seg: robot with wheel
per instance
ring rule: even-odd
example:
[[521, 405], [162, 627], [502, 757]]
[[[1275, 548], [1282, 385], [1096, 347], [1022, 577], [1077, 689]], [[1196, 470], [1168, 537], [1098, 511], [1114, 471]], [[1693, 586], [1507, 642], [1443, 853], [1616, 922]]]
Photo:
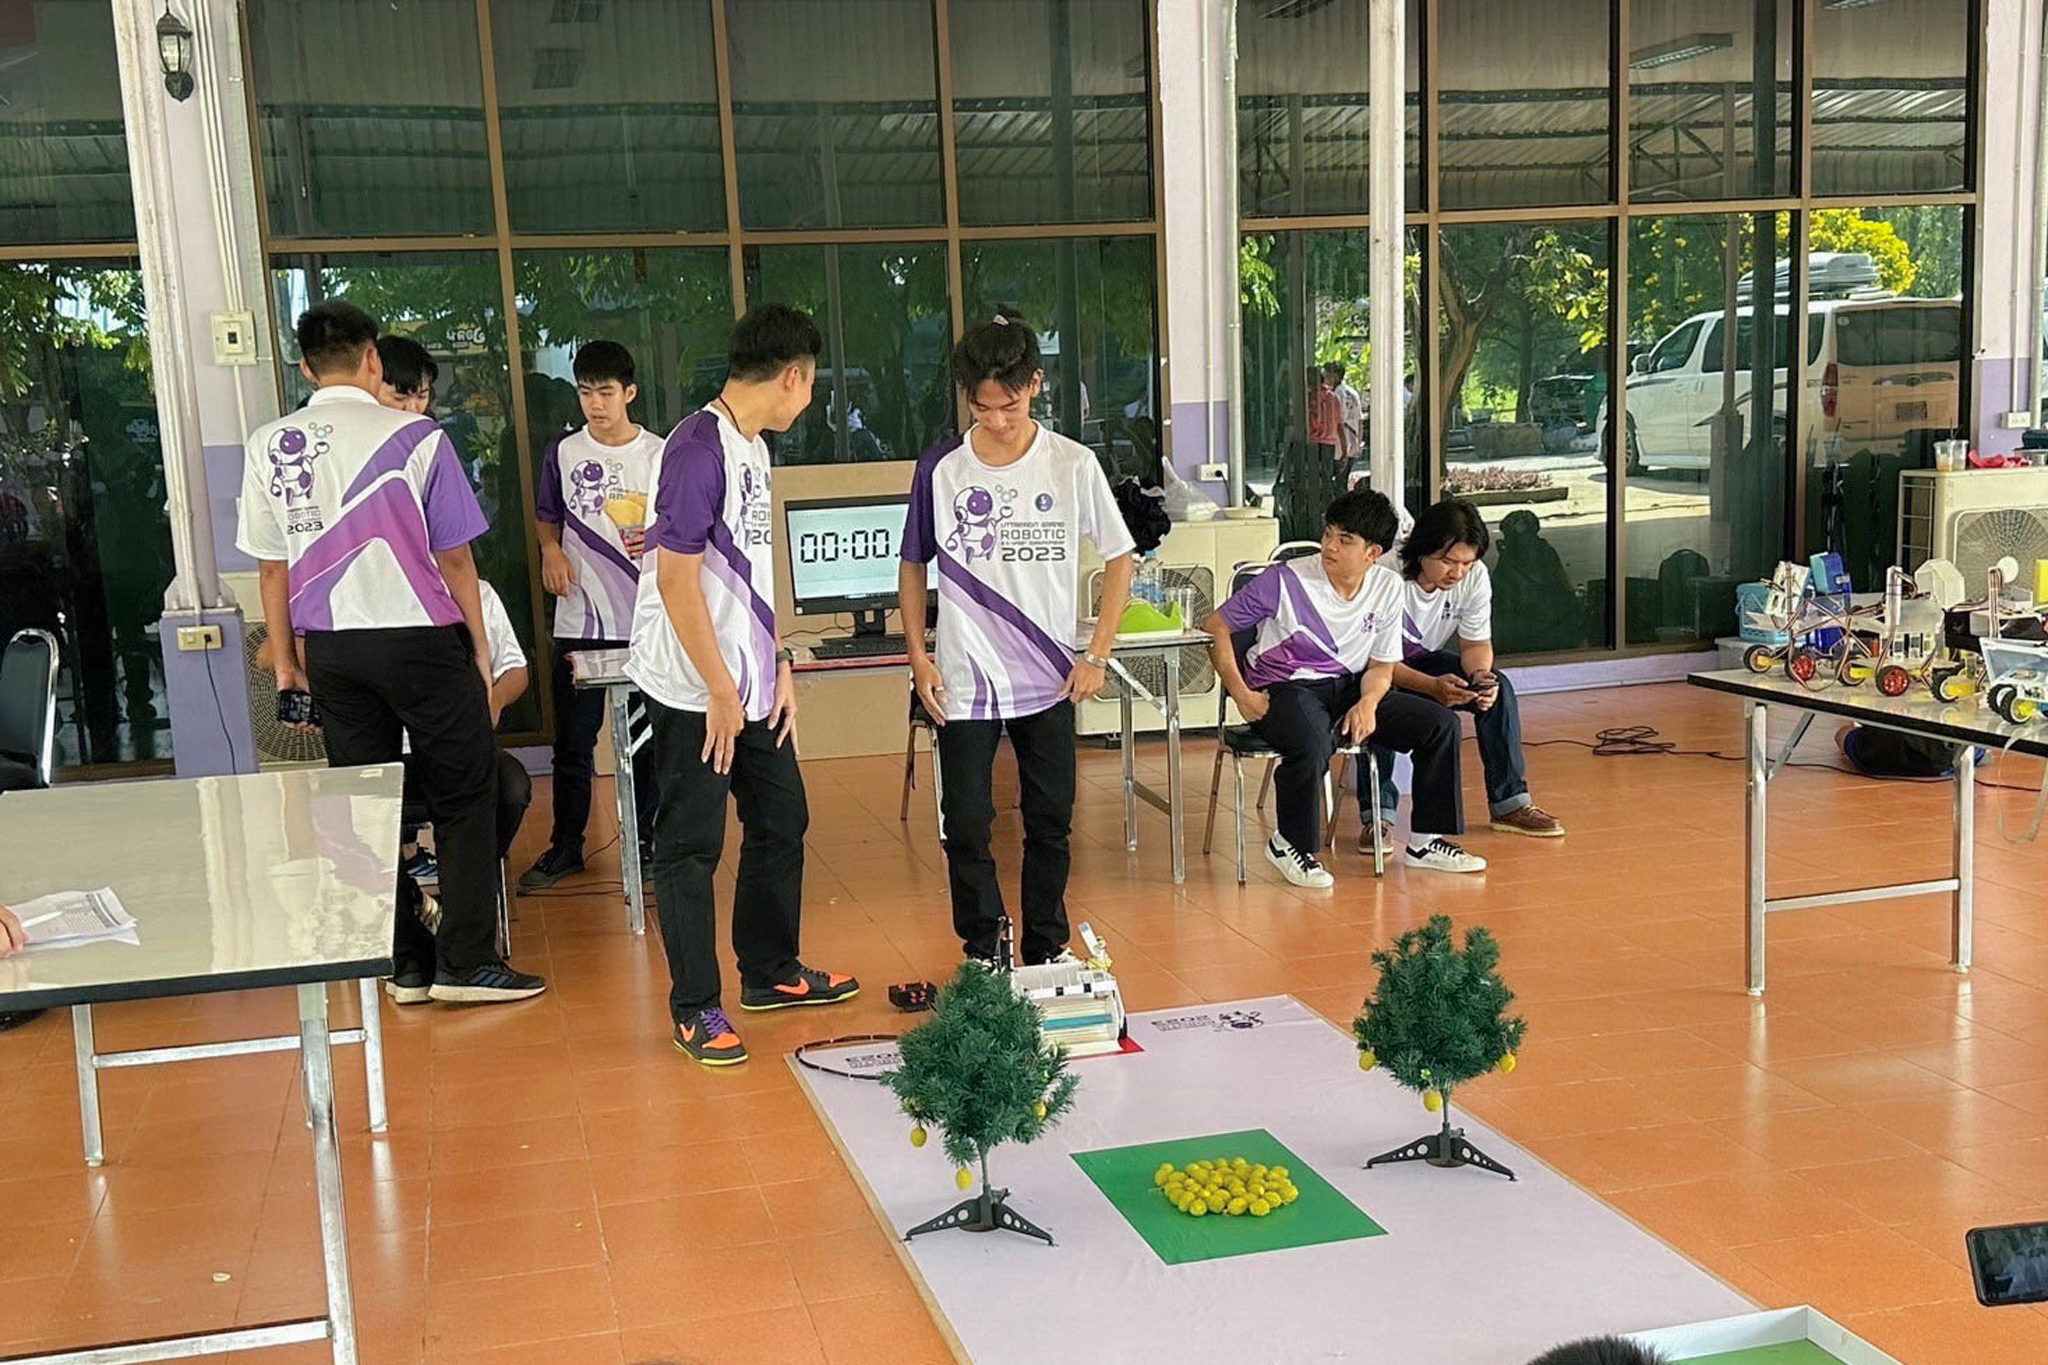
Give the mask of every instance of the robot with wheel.
[[1808, 688], [1819, 684], [1824, 669], [1843, 685], [1856, 686], [1879, 671], [1881, 640], [1876, 607], [1856, 607], [1847, 593], [1814, 592], [1809, 567], [1788, 561], [1777, 566], [1763, 608], [1749, 613], [1752, 623], [1783, 638], [1783, 645], [1754, 644], [1744, 652], [1744, 665], [1751, 671], [1763, 675], [1782, 663], [1788, 677]]

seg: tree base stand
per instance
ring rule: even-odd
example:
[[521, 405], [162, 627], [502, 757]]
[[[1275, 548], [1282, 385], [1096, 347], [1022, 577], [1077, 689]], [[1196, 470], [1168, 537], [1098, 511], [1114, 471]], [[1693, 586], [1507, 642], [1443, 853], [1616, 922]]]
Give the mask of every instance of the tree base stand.
[[1373, 1158], [1366, 1165], [1367, 1170], [1382, 1164], [1422, 1161], [1441, 1168], [1452, 1168], [1470, 1165], [1516, 1180], [1514, 1173], [1485, 1154], [1465, 1139], [1463, 1130], [1451, 1128], [1448, 1109], [1440, 1131]]
[[980, 1233], [1005, 1230], [1037, 1238], [1049, 1245], [1055, 1244], [1052, 1236], [1010, 1208], [1006, 1202], [1009, 1190], [990, 1190], [985, 1184], [979, 1194], [963, 1201], [947, 1211], [905, 1232], [903, 1236], [906, 1242], [921, 1234], [948, 1229], [956, 1229]]

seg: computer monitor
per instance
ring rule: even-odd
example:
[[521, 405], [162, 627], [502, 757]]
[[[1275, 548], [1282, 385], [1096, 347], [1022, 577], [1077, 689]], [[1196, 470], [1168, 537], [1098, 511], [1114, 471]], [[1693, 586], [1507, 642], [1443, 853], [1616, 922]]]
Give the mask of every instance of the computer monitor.
[[795, 615], [854, 613], [856, 634], [879, 634], [884, 630], [884, 617], [897, 606], [898, 569], [908, 501], [907, 493], [788, 501], [783, 508]]

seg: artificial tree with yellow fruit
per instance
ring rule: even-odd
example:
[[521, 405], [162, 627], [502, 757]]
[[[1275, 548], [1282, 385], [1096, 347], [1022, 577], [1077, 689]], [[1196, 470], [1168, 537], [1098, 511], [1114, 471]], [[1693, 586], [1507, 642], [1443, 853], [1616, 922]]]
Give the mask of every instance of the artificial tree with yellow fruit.
[[969, 961], [938, 995], [933, 1016], [900, 1039], [901, 1065], [886, 1078], [904, 1113], [914, 1122], [909, 1141], [922, 1148], [937, 1128], [946, 1157], [957, 1167], [955, 1179], [962, 1191], [973, 1188], [977, 1167], [982, 1189], [950, 1210], [906, 1232], [906, 1240], [921, 1233], [950, 1228], [981, 1232], [1002, 1228], [1053, 1242], [1050, 1235], [1007, 1207], [1008, 1191], [990, 1187], [987, 1163], [989, 1151], [1005, 1142], [1034, 1142], [1070, 1108], [1077, 1083], [1059, 1049], [1044, 1041], [1038, 1008], [1013, 990], [1007, 975]]
[[1454, 942], [1450, 918], [1438, 915], [1372, 954], [1380, 978], [1353, 1026], [1363, 1070], [1382, 1067], [1401, 1085], [1421, 1095], [1425, 1109], [1442, 1115], [1440, 1130], [1369, 1161], [1366, 1166], [1421, 1160], [1440, 1167], [1474, 1165], [1515, 1179], [1514, 1173], [1471, 1145], [1451, 1124], [1450, 1095], [1456, 1087], [1493, 1071], [1512, 1072], [1526, 1022], [1505, 1012], [1514, 997], [1498, 975], [1499, 946], [1483, 927], [1467, 930], [1462, 948]]

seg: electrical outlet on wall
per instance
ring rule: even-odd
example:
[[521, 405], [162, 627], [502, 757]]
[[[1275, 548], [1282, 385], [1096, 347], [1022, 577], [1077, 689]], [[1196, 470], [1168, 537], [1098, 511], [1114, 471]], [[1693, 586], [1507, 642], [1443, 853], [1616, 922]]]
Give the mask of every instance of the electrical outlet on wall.
[[1228, 469], [1225, 463], [1207, 463], [1199, 466], [1198, 477], [1201, 481], [1210, 482], [1225, 482], [1228, 477]]
[[2005, 429], [2022, 430], [2029, 428], [2032, 424], [2032, 413], [2027, 411], [2015, 411], [2002, 414], [2002, 425]]

